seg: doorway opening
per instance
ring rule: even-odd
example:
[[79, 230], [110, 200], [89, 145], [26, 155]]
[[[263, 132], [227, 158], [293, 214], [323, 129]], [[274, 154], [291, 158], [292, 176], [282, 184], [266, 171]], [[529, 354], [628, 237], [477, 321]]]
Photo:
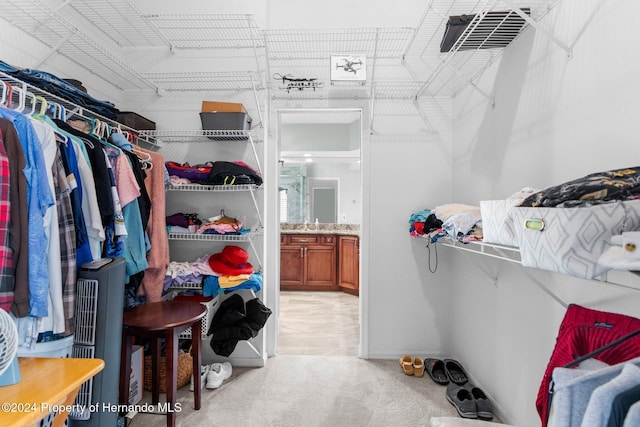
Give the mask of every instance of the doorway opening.
[[[353, 250], [354, 242], [359, 242], [359, 232], [362, 219], [362, 184], [361, 173], [362, 111], [358, 109], [294, 109], [277, 111], [277, 133], [279, 159], [280, 233], [280, 280], [278, 296], [279, 314], [276, 346], [278, 354], [315, 355], [341, 355], [358, 356], [360, 335], [359, 279], [360, 275], [359, 250]], [[349, 237], [349, 246], [342, 244]]]

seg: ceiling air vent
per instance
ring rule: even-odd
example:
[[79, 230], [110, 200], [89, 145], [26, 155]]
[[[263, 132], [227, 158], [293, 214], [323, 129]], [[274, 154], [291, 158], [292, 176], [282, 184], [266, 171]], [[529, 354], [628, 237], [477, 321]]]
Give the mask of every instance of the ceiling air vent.
[[[440, 47], [440, 52], [447, 52], [451, 51], [484, 49], [505, 48], [519, 34], [526, 24], [525, 20], [515, 12], [516, 11], [494, 11], [468, 15], [450, 16], [447, 22], [444, 35]], [[530, 8], [521, 8], [522, 12], [530, 15]]]

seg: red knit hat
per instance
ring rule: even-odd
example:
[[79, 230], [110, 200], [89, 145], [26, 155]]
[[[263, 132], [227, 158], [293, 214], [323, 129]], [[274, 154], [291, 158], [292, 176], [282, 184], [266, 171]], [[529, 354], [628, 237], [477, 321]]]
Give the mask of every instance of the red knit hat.
[[248, 261], [249, 256], [247, 252], [239, 246], [232, 245], [228, 245], [223, 248], [222, 252], [211, 255], [208, 260], [209, 265], [213, 271], [222, 275], [236, 276], [242, 274], [252, 274], [254, 271], [253, 267]]

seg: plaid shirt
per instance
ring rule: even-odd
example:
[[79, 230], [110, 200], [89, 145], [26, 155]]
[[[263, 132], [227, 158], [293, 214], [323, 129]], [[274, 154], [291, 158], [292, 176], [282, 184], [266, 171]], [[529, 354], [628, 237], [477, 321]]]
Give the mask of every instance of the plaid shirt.
[[15, 281], [13, 263], [13, 254], [9, 245], [10, 205], [9, 195], [10, 187], [10, 178], [9, 161], [5, 149], [4, 142], [0, 131], [0, 307], [9, 313], [13, 302]]
[[62, 278], [62, 294], [63, 308], [65, 320], [65, 336], [74, 332], [74, 315], [75, 293], [75, 284], [77, 275], [76, 260], [76, 241], [75, 224], [70, 196], [70, 188], [68, 183], [60, 150], [58, 147], [55, 160], [52, 168], [58, 216]]

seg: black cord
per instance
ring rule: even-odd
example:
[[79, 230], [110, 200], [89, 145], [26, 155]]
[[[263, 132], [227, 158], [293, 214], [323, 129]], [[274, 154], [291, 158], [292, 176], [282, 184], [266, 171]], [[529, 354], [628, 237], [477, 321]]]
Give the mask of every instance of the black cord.
[[428, 250], [428, 266], [429, 270], [431, 273], [435, 273], [437, 269], [438, 265], [438, 259], [437, 248], [436, 243], [433, 243], [435, 256], [435, 265], [432, 270], [431, 249], [431, 241], [428, 241], [427, 245], [426, 246]]

